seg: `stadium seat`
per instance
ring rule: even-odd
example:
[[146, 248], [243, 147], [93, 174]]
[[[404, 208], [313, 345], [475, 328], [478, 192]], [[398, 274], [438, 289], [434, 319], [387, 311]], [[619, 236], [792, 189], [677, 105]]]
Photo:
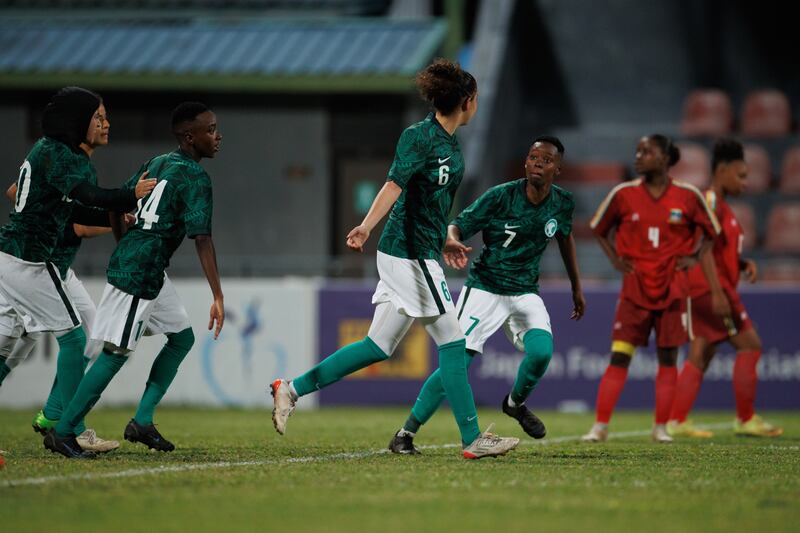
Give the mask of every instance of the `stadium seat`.
[[557, 179], [559, 181], [571, 181], [596, 184], [614, 184], [622, 182], [626, 178], [627, 170], [624, 164], [619, 162], [584, 162], [586, 163], [566, 164], [562, 167], [561, 173]]
[[762, 273], [760, 277], [765, 281], [791, 283], [793, 285], [800, 281], [800, 261], [794, 260], [773, 260], [759, 266]]
[[776, 205], [771, 210], [768, 218], [765, 245], [765, 249], [772, 252], [796, 253], [800, 252], [800, 203], [785, 203]]
[[779, 188], [781, 193], [794, 194], [800, 193], [800, 146], [790, 147], [784, 154], [781, 167], [780, 184]]
[[754, 248], [758, 238], [758, 232], [755, 213], [753, 209], [749, 204], [741, 202], [731, 202], [730, 206], [744, 233], [743, 250], [750, 250]]
[[730, 98], [725, 92], [717, 89], [698, 89], [690, 92], [684, 101], [681, 128], [683, 134], [690, 137], [703, 136], [722, 136], [731, 132], [734, 117], [733, 108]]
[[770, 188], [772, 177], [772, 168], [769, 154], [765, 148], [756, 144], [746, 144], [744, 147], [745, 160], [749, 168], [747, 182], [747, 192], [762, 192]]
[[676, 144], [682, 154], [677, 164], [670, 169], [670, 176], [675, 179], [689, 183], [701, 189], [707, 187], [710, 181], [710, 157], [706, 148], [699, 144], [690, 142], [680, 142]]
[[749, 92], [744, 102], [741, 115], [741, 131], [745, 136], [754, 137], [781, 137], [790, 133], [792, 120], [789, 101], [785, 94], [778, 90], [768, 89]]

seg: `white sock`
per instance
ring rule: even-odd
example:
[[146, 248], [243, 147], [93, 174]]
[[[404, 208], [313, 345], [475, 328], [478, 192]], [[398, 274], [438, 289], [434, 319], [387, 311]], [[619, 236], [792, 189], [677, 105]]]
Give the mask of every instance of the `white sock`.
[[288, 381], [288, 386], [289, 390], [292, 400], [296, 402], [299, 398], [299, 396], [294, 387], [292, 381]]
[[608, 428], [608, 424], [606, 423], [602, 423], [596, 422], [594, 425], [595, 428], [601, 430], [607, 430]]
[[514, 402], [511, 397], [511, 395], [508, 396], [508, 400], [507, 402], [508, 406], [514, 408], [520, 406]]
[[401, 428], [397, 433], [396, 435], [401, 437], [407, 435], [413, 438], [416, 434], [413, 432], [408, 431], [403, 428]]

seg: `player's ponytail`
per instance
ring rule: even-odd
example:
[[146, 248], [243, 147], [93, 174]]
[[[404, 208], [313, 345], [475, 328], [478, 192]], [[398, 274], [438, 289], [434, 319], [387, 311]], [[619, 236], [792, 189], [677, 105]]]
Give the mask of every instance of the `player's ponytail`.
[[475, 78], [468, 72], [462, 69], [459, 64], [442, 58], [436, 60], [416, 75], [416, 84], [422, 98], [429, 102], [435, 109], [445, 115], [449, 115], [459, 107], [465, 100], [473, 97], [477, 91], [477, 84]]
[[649, 139], [658, 145], [662, 152], [668, 156], [668, 167], [674, 166], [680, 159], [680, 150], [669, 137], [661, 134], [654, 134], [649, 136]]

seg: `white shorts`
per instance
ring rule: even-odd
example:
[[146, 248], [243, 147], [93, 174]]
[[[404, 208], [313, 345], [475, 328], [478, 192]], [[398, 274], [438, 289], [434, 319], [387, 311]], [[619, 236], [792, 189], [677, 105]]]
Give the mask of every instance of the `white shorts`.
[[169, 278], [165, 275], [164, 283], [155, 300], [146, 300], [124, 292], [107, 283], [100, 303], [98, 307], [95, 321], [91, 329], [91, 340], [99, 340], [129, 351], [134, 351], [141, 337], [147, 335], [177, 333], [191, 326], [188, 315]]
[[392, 302], [397, 311], [407, 316], [417, 318], [438, 316], [454, 309], [452, 298], [447, 286], [443, 271], [438, 262], [430, 259], [422, 260], [399, 258], [377, 251], [377, 266], [380, 279], [372, 299], [373, 304]]
[[14, 329], [20, 320], [24, 330], [30, 333], [41, 331], [51, 331], [56, 332], [70, 330], [81, 324], [80, 315], [73, 303], [65, 284], [61, 280], [57, 268], [51, 263], [36, 263], [24, 261], [8, 254], [0, 252], [0, 291], [7, 306], [13, 309], [12, 313], [0, 314], [0, 319], [4, 324], [2, 330]]
[[84, 329], [86, 330], [87, 342], [84, 354], [88, 357], [93, 358], [99, 354], [103, 346], [103, 342], [98, 340], [92, 340], [90, 328], [94, 324], [96, 313], [96, 306], [79, 278], [75, 275], [74, 271], [70, 268], [67, 273], [64, 283], [70, 297], [80, 316]]
[[484, 344], [492, 334], [502, 326], [507, 337], [518, 350], [524, 351], [523, 338], [526, 332], [532, 329], [541, 329], [552, 333], [549, 315], [541, 298], [534, 293], [514, 296], [499, 295], [471, 287], [464, 287], [460, 294], [457, 310], [459, 324], [466, 337], [467, 349], [482, 353]]

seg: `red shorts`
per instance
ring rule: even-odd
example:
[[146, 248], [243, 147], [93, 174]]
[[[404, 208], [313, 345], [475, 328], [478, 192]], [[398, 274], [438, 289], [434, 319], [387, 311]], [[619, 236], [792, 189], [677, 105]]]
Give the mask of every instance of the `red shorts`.
[[725, 290], [732, 311], [732, 315], [729, 321], [713, 314], [710, 292], [690, 300], [689, 309], [689, 338], [702, 337], [712, 343], [717, 343], [744, 331], [754, 327], [737, 292]]
[[642, 307], [629, 300], [622, 298], [618, 301], [613, 328], [612, 339], [616, 342], [624, 342], [636, 346], [647, 346], [651, 330], [655, 327], [656, 337], [656, 347], [661, 348], [673, 348], [684, 344], [688, 341], [686, 307], [686, 299], [676, 299], [666, 308], [662, 310], [653, 310]]

